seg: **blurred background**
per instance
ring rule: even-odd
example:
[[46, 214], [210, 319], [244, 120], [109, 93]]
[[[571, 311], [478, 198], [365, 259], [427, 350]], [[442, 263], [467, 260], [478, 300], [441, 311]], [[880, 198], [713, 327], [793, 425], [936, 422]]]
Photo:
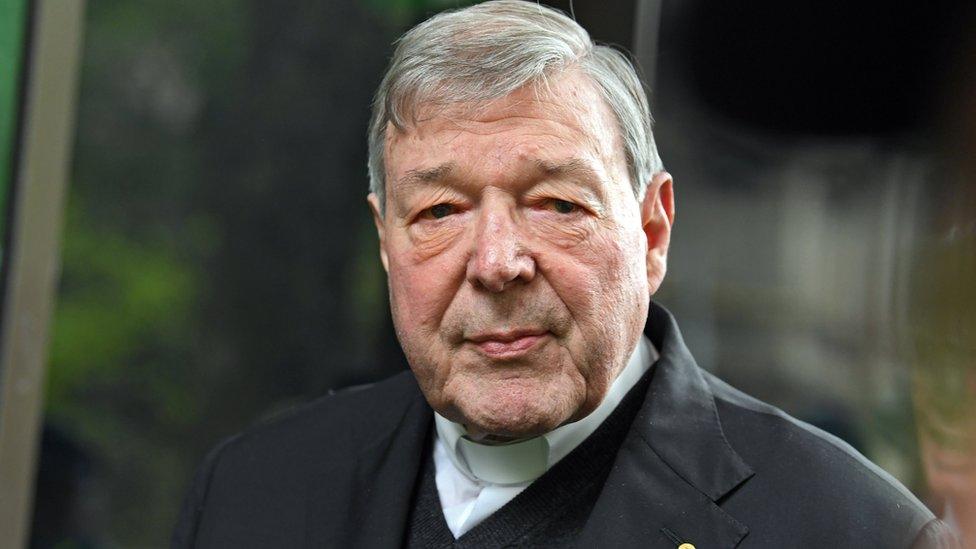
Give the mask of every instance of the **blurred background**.
[[[191, 475], [208, 448], [253, 422], [332, 389], [380, 379], [406, 368], [392, 331], [374, 229], [366, 207], [366, 127], [372, 95], [399, 33], [439, 10], [473, 3], [456, 0], [324, 0], [275, 3], [252, 0], [101, 0], [86, 4], [59, 252], [60, 276], [52, 302], [30, 531], [30, 547], [164, 547]], [[574, 14], [596, 39], [635, 51], [649, 80], [658, 147], [676, 183], [677, 216], [668, 277], [656, 299], [673, 311], [699, 364], [744, 390], [842, 437], [914, 490], [937, 513], [967, 514], [965, 502], [950, 504], [969, 474], [976, 486], [970, 439], [974, 400], [976, 203], [972, 185], [976, 152], [976, 30], [968, 2], [707, 2], [703, 0], [610, 0], [602, 2], [544, 2]], [[23, 76], [0, 79], [4, 226], [12, 219]], [[3, 0], [0, 53], [6, 75], [19, 75], [31, 65], [24, 51], [38, 9], [29, 1]], [[5, 229], [4, 271], [8, 268], [10, 229]]]

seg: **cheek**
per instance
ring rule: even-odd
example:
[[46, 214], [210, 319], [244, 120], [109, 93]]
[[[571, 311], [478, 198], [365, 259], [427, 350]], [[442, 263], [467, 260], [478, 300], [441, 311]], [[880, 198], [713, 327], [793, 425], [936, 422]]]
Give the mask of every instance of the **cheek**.
[[620, 231], [603, 239], [603, 242], [598, 244], [598, 249], [604, 250], [599, 256], [604, 260], [599, 264], [605, 271], [603, 275], [608, 284], [618, 287], [620, 291], [628, 295], [641, 294], [647, 287], [646, 264], [646, 245], [641, 231]]
[[569, 341], [571, 353], [577, 357], [586, 357], [582, 362], [589, 371], [583, 374], [594, 381], [605, 382], [615, 374], [615, 369], [630, 351], [645, 321], [647, 303], [649, 296], [640, 239], [633, 234], [622, 231], [595, 232], [592, 237], [578, 246], [555, 253], [548, 259], [546, 267], [547, 279], [569, 311], [575, 323], [577, 335]]
[[[432, 257], [418, 256], [417, 248], [405, 241], [389, 247], [389, 279], [391, 307], [398, 334], [404, 343], [421, 335], [429, 339], [439, 328], [445, 312], [454, 298], [464, 278], [464, 264], [453, 250], [449, 249]], [[434, 343], [428, 340], [425, 344]]]
[[439, 406], [440, 392], [449, 373], [449, 360], [450, 346], [443, 336], [442, 326], [445, 312], [456, 294], [457, 286], [450, 275], [433, 262], [426, 262], [422, 265], [402, 264], [391, 258], [389, 279], [391, 311], [398, 340], [421, 387], [433, 405]]
[[562, 216], [553, 212], [545, 211], [529, 211], [526, 215], [530, 229], [529, 234], [534, 239], [545, 242], [550, 246], [559, 249], [566, 250], [572, 254], [575, 249], [585, 246], [588, 240], [592, 239], [595, 227], [595, 220], [583, 218], [582, 214]]
[[467, 221], [470, 216], [469, 211], [459, 214], [453, 215], [448, 219], [436, 222], [424, 223], [419, 223], [408, 228], [410, 244], [410, 250], [406, 259], [412, 263], [422, 263], [445, 253], [449, 253], [450, 249], [457, 244], [458, 240], [464, 235]]
[[639, 301], [646, 293], [646, 269], [641, 246], [641, 240], [631, 233], [623, 231], [592, 231], [590, 237], [575, 246], [561, 249], [549, 260], [549, 270], [552, 274], [552, 282], [572, 310], [575, 306], [577, 314], [588, 313], [600, 317], [608, 318], [624, 312], [620, 309], [627, 302]]

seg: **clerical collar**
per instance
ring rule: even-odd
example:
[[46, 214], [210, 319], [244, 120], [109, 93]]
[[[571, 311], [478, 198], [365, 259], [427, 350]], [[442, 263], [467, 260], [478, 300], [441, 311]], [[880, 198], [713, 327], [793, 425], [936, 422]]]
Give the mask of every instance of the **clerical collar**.
[[627, 364], [615, 380], [603, 401], [591, 414], [580, 420], [563, 426], [537, 437], [504, 444], [482, 444], [469, 439], [464, 426], [449, 420], [435, 412], [435, 423], [437, 434], [447, 450], [448, 457], [459, 471], [473, 480], [495, 484], [508, 485], [532, 482], [567, 455], [597, 429], [613, 411], [624, 397], [658, 358], [658, 352], [648, 338], [642, 335]]

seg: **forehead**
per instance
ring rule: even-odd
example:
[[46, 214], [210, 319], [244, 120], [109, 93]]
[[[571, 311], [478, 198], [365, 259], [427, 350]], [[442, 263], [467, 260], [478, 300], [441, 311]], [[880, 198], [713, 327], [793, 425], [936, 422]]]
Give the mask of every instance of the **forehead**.
[[[626, 171], [623, 149], [615, 117], [591, 79], [575, 71], [567, 71], [542, 83], [524, 86], [506, 97], [482, 103], [422, 104], [416, 109], [413, 123], [402, 129], [388, 127], [385, 153], [388, 186], [392, 192], [403, 173], [423, 171], [447, 163], [473, 168], [500, 167], [511, 170], [513, 161], [533, 168], [541, 162], [562, 162], [570, 158], [598, 164], [607, 172]], [[616, 173], [607, 173], [615, 179]]]

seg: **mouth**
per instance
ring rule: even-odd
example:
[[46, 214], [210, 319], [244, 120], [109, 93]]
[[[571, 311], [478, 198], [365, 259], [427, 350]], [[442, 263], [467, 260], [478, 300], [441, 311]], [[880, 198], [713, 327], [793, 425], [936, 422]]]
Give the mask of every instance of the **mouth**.
[[481, 333], [466, 339], [483, 354], [493, 359], [512, 359], [528, 353], [541, 343], [550, 335], [547, 330], [536, 329], [516, 330], [512, 331]]

